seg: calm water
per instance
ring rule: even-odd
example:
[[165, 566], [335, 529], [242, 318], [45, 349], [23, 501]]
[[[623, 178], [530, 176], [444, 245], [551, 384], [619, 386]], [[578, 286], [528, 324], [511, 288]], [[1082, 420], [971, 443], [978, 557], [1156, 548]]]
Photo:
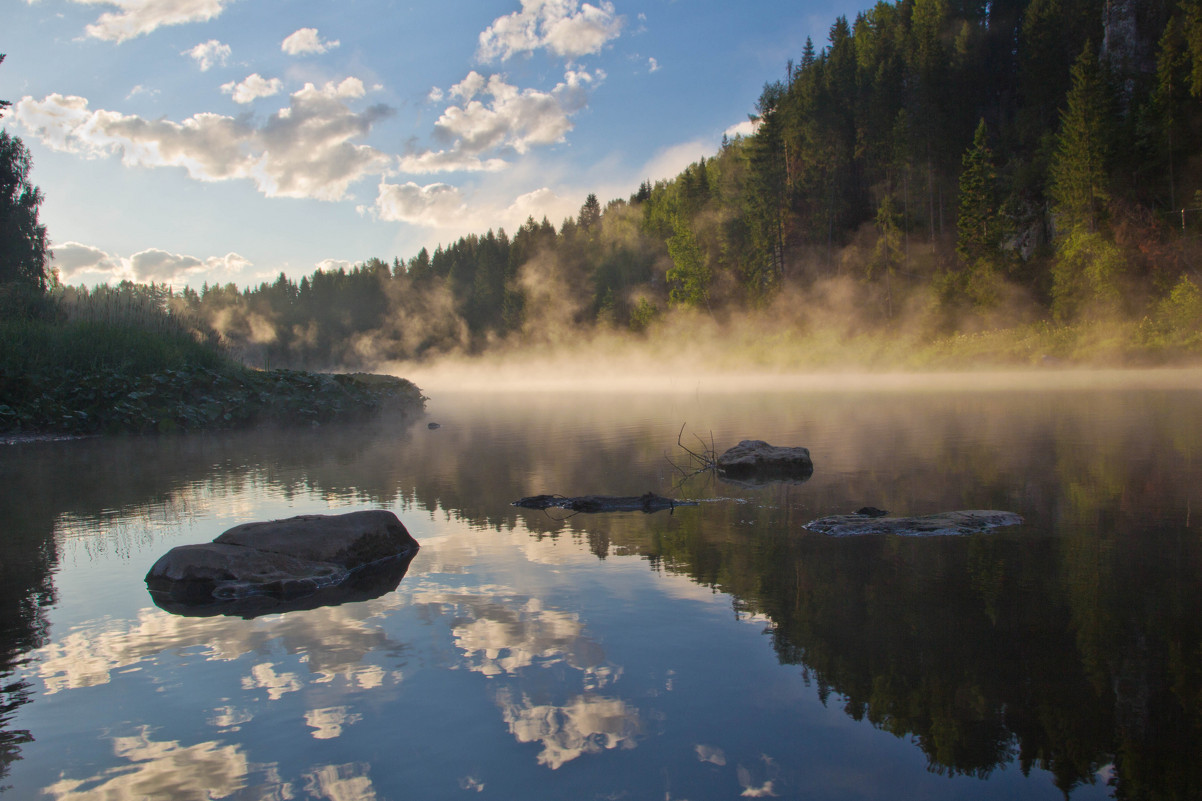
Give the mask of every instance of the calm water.
[[[385, 427], [13, 445], [0, 448], [0, 520], [3, 527], [0, 764], [7, 796], [22, 799], [736, 799], [1161, 798], [1202, 798], [1202, 376], [1177, 375], [1174, 388], [913, 391], [862, 387], [850, 392], [758, 389], [743, 396], [694, 391], [646, 396], [588, 393], [456, 394], [425, 386], [435, 429]], [[394, 510], [423, 546], [397, 589], [373, 600], [248, 619], [174, 616], [153, 605], [142, 579], [150, 564], [173, 545], [206, 541], [237, 523], [307, 513], [383, 507]], [[984, 507], [1019, 512], [1027, 524], [972, 538], [831, 540], [800, 529], [810, 519], [868, 505], [905, 515]], [[809, 482], [749, 488], [675, 470], [688, 461], [676, 440], [683, 424], [685, 445], [723, 449], [746, 437], [810, 447], [816, 468]], [[513, 508], [510, 501], [533, 493], [642, 495], [647, 490], [706, 501], [668, 514], [571, 515]]]

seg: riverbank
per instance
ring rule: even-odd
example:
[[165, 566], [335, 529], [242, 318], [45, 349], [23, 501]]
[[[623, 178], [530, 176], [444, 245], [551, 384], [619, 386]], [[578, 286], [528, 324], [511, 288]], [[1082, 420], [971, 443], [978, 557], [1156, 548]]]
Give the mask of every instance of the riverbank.
[[418, 387], [406, 379], [362, 373], [333, 374], [291, 370], [256, 370], [236, 362], [210, 343], [200, 342], [189, 331], [151, 331], [125, 324], [26, 319], [0, 321], [0, 435], [82, 435], [102, 433], [141, 433], [236, 428], [260, 424], [307, 425], [364, 418], [380, 414], [420, 415], [426, 401]]
[[133, 375], [113, 369], [82, 371], [60, 368], [24, 375], [19, 388], [6, 378], [0, 380], [0, 433], [47, 434], [140, 433], [232, 428], [269, 423], [279, 425], [308, 425], [363, 418], [384, 413], [415, 416], [423, 412], [425, 400], [417, 386], [402, 378], [364, 374], [324, 374], [285, 370], [260, 371], [237, 367], [218, 370], [197, 365]]

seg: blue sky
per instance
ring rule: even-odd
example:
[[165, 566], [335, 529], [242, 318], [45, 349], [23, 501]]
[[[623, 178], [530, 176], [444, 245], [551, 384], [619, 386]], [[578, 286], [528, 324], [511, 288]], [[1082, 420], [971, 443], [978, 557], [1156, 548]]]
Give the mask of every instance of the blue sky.
[[33, 179], [46, 196], [41, 212], [55, 250], [55, 266], [66, 284], [154, 280], [176, 286], [234, 282], [243, 287], [286, 273], [294, 278], [373, 257], [407, 259], [421, 248], [547, 216], [557, 226], [593, 192], [603, 201], [632, 194], [642, 180], [672, 177], [690, 162], [716, 152], [724, 133], [746, 120], [765, 81], [783, 77], [787, 59], [799, 59], [807, 35], [821, 48], [835, 17], [863, 7], [848, 0], [716, 2], [709, 0], [447, 0], [419, 3], [366, 0], [6, 0], [1, 48], [0, 97], [14, 102], [0, 124], [23, 139], [34, 157]]

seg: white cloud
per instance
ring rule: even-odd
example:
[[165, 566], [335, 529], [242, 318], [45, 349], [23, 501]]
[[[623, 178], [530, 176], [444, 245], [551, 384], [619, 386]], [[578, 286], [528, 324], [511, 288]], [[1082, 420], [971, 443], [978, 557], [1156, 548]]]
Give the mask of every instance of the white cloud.
[[58, 270], [63, 283], [67, 285], [93, 285], [103, 283], [113, 284], [126, 280], [142, 283], [176, 283], [185, 282], [203, 273], [213, 282], [223, 283], [246, 276], [253, 265], [250, 261], [235, 253], [201, 259], [188, 255], [171, 253], [157, 248], [150, 248], [126, 257], [108, 253], [98, 248], [77, 242], [71, 241], [54, 245], [52, 267]]
[[[509, 164], [501, 158], [481, 158], [485, 151], [507, 148], [524, 155], [534, 146], [562, 142], [573, 127], [569, 117], [587, 105], [587, 88], [605, 79], [605, 73], [599, 69], [590, 74], [583, 71], [567, 70], [562, 82], [549, 92], [530, 89], [520, 90], [495, 74], [486, 78], [473, 70], [445, 94], [463, 101], [461, 105], [447, 107], [435, 124], [435, 137], [449, 145], [446, 149], [409, 153], [397, 161], [400, 171], [412, 174], [427, 174], [458, 171], [495, 172], [506, 168]], [[436, 88], [429, 95], [430, 100], [444, 97], [443, 90]]]
[[232, 0], [73, 0], [80, 4], [115, 6], [118, 10], [104, 13], [92, 24], [85, 27], [86, 34], [94, 38], [119, 43], [154, 31], [159, 27], [211, 20], [219, 15]]
[[321, 40], [317, 28], [301, 28], [285, 38], [281, 44], [281, 51], [293, 55], [322, 54], [341, 45], [339, 40]]
[[194, 59], [202, 72], [207, 71], [216, 64], [224, 66], [227, 62], [232, 52], [230, 46], [222, 43], [215, 39], [211, 39], [206, 42], [197, 44], [189, 50], [183, 51], [180, 55], [187, 55]]
[[607, 0], [596, 6], [576, 0], [522, 0], [522, 10], [497, 19], [480, 35], [477, 56], [483, 62], [504, 59], [544, 47], [559, 56], [571, 58], [599, 52], [606, 43], [619, 36], [625, 20], [616, 14], [613, 4]]
[[506, 168], [509, 164], [500, 158], [483, 159], [454, 150], [442, 150], [438, 151], [426, 151], [419, 154], [411, 154], [400, 157], [397, 162], [400, 171], [411, 174], [431, 174], [443, 172], [496, 172]]
[[505, 220], [517, 221], [518, 226], [531, 217], [537, 221], [545, 217], [551, 220], [558, 220], [574, 213], [576, 208], [573, 202], [559, 196], [547, 186], [524, 194], [516, 198], [511, 205], [502, 212], [501, 217]]
[[403, 184], [391, 184], [381, 181], [375, 206], [375, 213], [380, 219], [432, 227], [447, 227], [456, 223], [464, 214], [466, 207], [459, 189], [443, 183], [434, 183], [423, 187], [411, 182]]
[[726, 129], [724, 133], [727, 137], [732, 138], [739, 136], [748, 137], [753, 135], [757, 130], [759, 122], [751, 120], [747, 120], [731, 126]]
[[[468, 74], [461, 82], [451, 87], [450, 94], [453, 97], [458, 97], [465, 101], [469, 101], [488, 85], [490, 79], [486, 79], [476, 71], [472, 70]], [[491, 76], [495, 79], [498, 76]]]
[[[444, 140], [454, 142], [454, 150], [472, 155], [496, 148], [508, 147], [523, 155], [533, 146], [562, 142], [572, 127], [569, 117], [587, 104], [587, 87], [595, 79], [586, 72], [567, 71], [563, 81], [548, 93], [533, 89], [521, 90], [505, 82], [501, 76], [492, 75], [486, 81], [474, 71], [452, 89], [452, 94], [461, 97], [466, 101], [462, 106], [449, 106], [435, 124], [435, 135]], [[477, 95], [491, 99], [487, 103], [477, 99]]]
[[351, 270], [354, 266], [354, 262], [340, 259], [327, 258], [318, 262], [314, 265], [315, 269], [325, 272], [335, 272], [339, 270]]
[[242, 81], [238, 83], [232, 82], [222, 85], [220, 90], [224, 93], [231, 94], [235, 103], [244, 104], [251, 103], [254, 99], [272, 96], [278, 93], [282, 87], [282, 81], [277, 78], [265, 79], [257, 73], [248, 76]]
[[191, 256], [170, 253], [157, 249], [150, 249], [135, 254], [128, 260], [135, 281], [140, 283], [181, 278], [190, 273], [194, 273], [204, 269], [205, 265], [201, 260]]
[[648, 68], [651, 73], [657, 72], [661, 68], [656, 58], [652, 57], [649, 57], [648, 62]]
[[152, 89], [140, 84], [137, 85], [127, 94], [126, 99], [128, 100], [140, 95], [156, 96], [160, 94], [160, 90], [156, 89]]
[[442, 89], [438, 87], [432, 87], [427, 96], [428, 102], [435, 103], [441, 102], [444, 98], [444, 93]]
[[657, 180], [675, 178], [689, 165], [703, 158], [708, 158], [713, 155], [715, 144], [696, 140], [679, 144], [660, 150], [642, 169], [642, 174], [653, 183]]
[[352, 140], [366, 136], [375, 122], [393, 112], [381, 104], [356, 113], [345, 102], [365, 95], [361, 80], [349, 77], [338, 84], [331, 82], [319, 88], [310, 83], [291, 95], [290, 104], [257, 127], [247, 119], [202, 112], [180, 122], [163, 119], [150, 120], [106, 110], [90, 110], [86, 98], [52, 94], [38, 102], [27, 96], [16, 104], [15, 118], [49, 147], [94, 158], [119, 153], [127, 166], [156, 167], [183, 166], [192, 178], [203, 181], [250, 179], [265, 196], [311, 198], [333, 201], [346, 198], [350, 185], [369, 175], [387, 172], [393, 159], [369, 146], [354, 144]]

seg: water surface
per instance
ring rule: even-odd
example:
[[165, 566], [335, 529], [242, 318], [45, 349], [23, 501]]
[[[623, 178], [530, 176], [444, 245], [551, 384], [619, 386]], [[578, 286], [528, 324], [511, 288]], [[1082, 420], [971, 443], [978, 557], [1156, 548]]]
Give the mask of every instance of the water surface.
[[[755, 387], [753, 392], [604, 392], [456, 393], [425, 386], [433, 428], [387, 426], [26, 444], [0, 449], [0, 517], [7, 537], [2, 579], [0, 779], [13, 798], [445, 799], [1000, 798], [1192, 798], [1202, 794], [1202, 547], [1194, 506], [1202, 507], [1202, 381], [1188, 374], [1150, 389], [1081, 382], [1002, 392], [995, 384], [922, 391], [891, 385]], [[235, 524], [302, 513], [392, 508], [423, 546], [397, 590], [370, 601], [254, 618], [174, 616], [154, 606], [142, 580], [150, 564], [173, 545], [206, 541]], [[801, 529], [807, 521], [867, 505], [908, 516], [957, 509], [1003, 509], [1023, 514], [1026, 524], [974, 537], [829, 539]], [[811, 448], [816, 470], [808, 482], [746, 486], [691, 472], [677, 437], [696, 452], [754, 438]], [[542, 493], [638, 495], [648, 491], [704, 501], [672, 512], [587, 515], [514, 508], [516, 498]]]

